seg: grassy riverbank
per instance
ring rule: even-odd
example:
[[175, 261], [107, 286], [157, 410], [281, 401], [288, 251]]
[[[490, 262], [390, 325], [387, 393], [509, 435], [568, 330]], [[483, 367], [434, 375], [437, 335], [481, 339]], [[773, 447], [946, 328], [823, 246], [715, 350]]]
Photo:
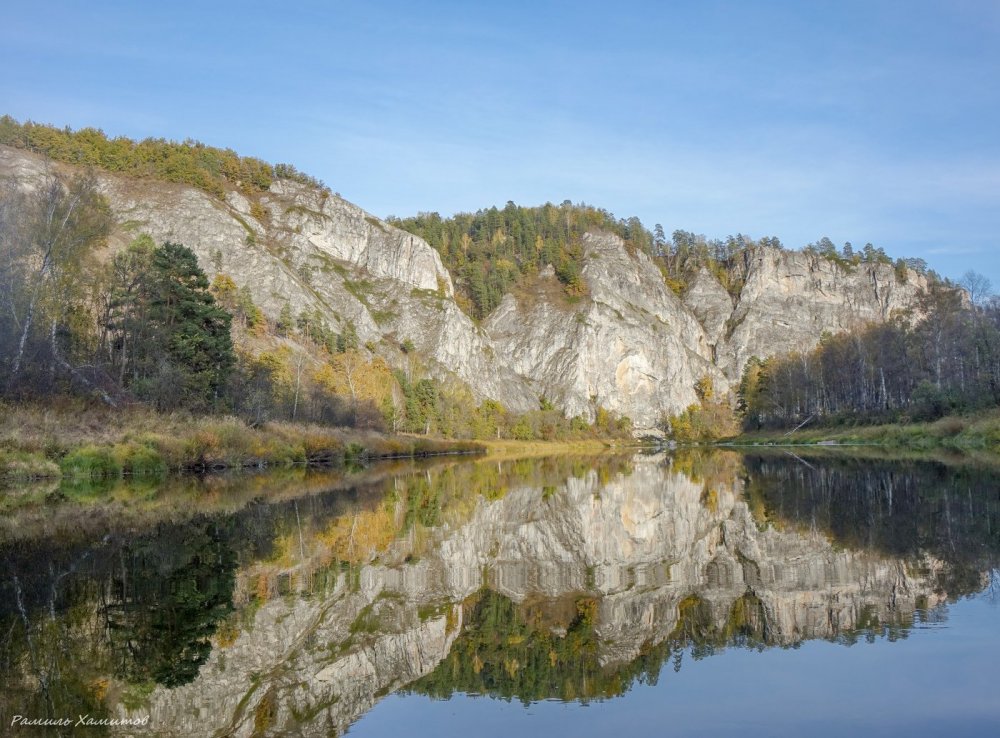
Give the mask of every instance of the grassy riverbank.
[[180, 413], [161, 414], [142, 408], [120, 411], [71, 403], [54, 407], [0, 404], [0, 484], [33, 479], [56, 478], [112, 478], [131, 475], [155, 475], [178, 471], [255, 467], [278, 467], [296, 464], [333, 464], [366, 459], [416, 457], [447, 453], [482, 453], [485, 447], [475, 442], [402, 435], [388, 435], [367, 431], [288, 423], [270, 423], [255, 428], [233, 417], [198, 417]]
[[858, 444], [917, 449], [952, 449], [966, 451], [979, 451], [1000, 452], [1000, 411], [993, 410], [975, 414], [945, 417], [933, 422], [844, 427], [845, 426], [804, 428], [791, 433], [784, 431], [762, 431], [745, 433], [722, 443], [740, 445], [768, 444], [773, 445], [847, 445]]

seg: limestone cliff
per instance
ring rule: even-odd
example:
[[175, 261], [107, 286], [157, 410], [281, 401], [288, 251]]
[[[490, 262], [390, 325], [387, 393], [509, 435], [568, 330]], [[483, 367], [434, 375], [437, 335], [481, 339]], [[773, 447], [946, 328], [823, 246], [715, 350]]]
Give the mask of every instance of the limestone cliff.
[[[516, 412], [536, 408], [542, 395], [571, 415], [593, 419], [599, 406], [630, 417], [638, 428], [651, 428], [664, 413], [676, 413], [697, 400], [693, 384], [707, 375], [722, 393], [734, 387], [748, 358], [811, 348], [825, 331], [837, 332], [870, 320], [882, 320], [911, 305], [925, 280], [911, 271], [901, 281], [889, 265], [863, 265], [850, 269], [814, 255], [758, 247], [751, 252], [747, 279], [738, 294], [732, 295], [708, 272], [702, 269], [681, 298], [667, 288], [657, 266], [646, 254], [630, 252], [618, 237], [588, 233], [584, 246], [584, 294], [568, 301], [550, 270], [544, 270], [531, 289], [509, 296], [478, 326], [455, 303], [452, 279], [437, 253], [424, 240], [395, 228], [329, 192], [286, 180], [277, 180], [253, 203], [234, 189], [221, 199], [186, 186], [98, 172], [99, 183], [119, 223], [111, 245], [119, 249], [140, 232], [190, 246], [210, 276], [222, 272], [249, 288], [257, 304], [274, 319], [287, 303], [295, 313], [316, 309], [336, 331], [352, 323], [363, 345], [399, 367], [407, 361], [398, 347], [409, 339], [432, 377], [466, 386], [477, 400], [493, 398]], [[72, 168], [24, 151], [0, 146], [0, 177], [11, 177], [23, 188], [35, 187], [47, 173], [72, 174]]]
[[707, 375], [722, 393], [737, 385], [747, 359], [815, 347], [824, 331], [839, 332], [867, 322], [886, 320], [893, 312], [912, 306], [926, 279], [909, 270], [901, 281], [890, 264], [862, 265], [849, 270], [815, 255], [762, 247], [754, 248], [745, 285], [736, 297], [730, 295], [713, 275], [702, 269], [681, 299], [667, 288], [657, 266], [643, 253], [630, 252], [615, 235], [586, 235], [583, 274], [588, 292], [574, 305], [542, 288], [534, 299], [520, 301], [509, 294], [484, 325], [505, 362], [538, 392], [556, 400], [569, 413], [592, 417], [598, 404], [632, 418], [638, 427], [651, 427], [663, 412], [676, 412], [697, 401], [693, 384]]
[[[539, 297], [527, 305], [508, 295], [484, 326], [496, 343], [498, 355], [537, 390], [565, 408], [567, 414], [592, 418], [599, 405], [628, 416], [640, 427], [651, 427], [664, 410], [676, 411], [696, 401], [693, 384], [706, 374], [725, 384], [725, 378], [713, 367], [711, 347], [705, 332], [692, 312], [666, 286], [658, 269], [644, 253], [630, 253], [616, 236], [586, 235], [583, 274], [588, 293], [576, 304], [566, 305], [557, 290], [539, 290]], [[554, 282], [554, 276], [542, 277]]]
[[732, 380], [738, 380], [746, 361], [755, 354], [761, 357], [814, 347], [825, 330], [834, 333], [850, 329], [860, 323], [884, 321], [896, 311], [912, 307], [918, 291], [927, 286], [926, 278], [908, 269], [904, 280], [899, 279], [892, 264], [864, 264], [846, 268], [817, 255], [761, 248], [754, 251], [747, 279], [728, 321], [728, 332], [716, 346], [717, 365]]
[[[537, 400], [525, 381], [496, 359], [490, 341], [454, 303], [452, 280], [436, 252], [421, 239], [389, 225], [333, 194], [286, 180], [277, 180], [256, 204], [232, 189], [223, 201], [195, 188], [154, 180], [138, 179], [97, 172], [99, 187], [108, 200], [118, 223], [111, 245], [120, 249], [139, 233], [148, 233], [158, 242], [175, 241], [191, 248], [210, 277], [223, 272], [250, 289], [255, 302], [273, 319], [287, 303], [295, 314], [316, 309], [338, 333], [351, 322], [361, 342], [396, 366], [405, 363], [398, 345], [410, 339], [432, 375], [444, 381], [457, 381], [470, 388], [478, 399], [495, 398], [516, 412], [536, 408]], [[73, 168], [21, 150], [0, 146], [0, 177], [12, 177], [23, 189], [35, 188], [48, 174], [73, 175]]]

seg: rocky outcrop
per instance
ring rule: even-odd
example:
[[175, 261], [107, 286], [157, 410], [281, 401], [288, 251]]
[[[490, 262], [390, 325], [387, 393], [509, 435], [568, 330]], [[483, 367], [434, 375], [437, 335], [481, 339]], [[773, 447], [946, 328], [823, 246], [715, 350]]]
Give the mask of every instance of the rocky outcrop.
[[[119, 223], [110, 246], [121, 249], [139, 233], [148, 233], [158, 242], [173, 241], [191, 248], [210, 277], [223, 272], [250, 289], [254, 300], [273, 320], [287, 304], [295, 314], [317, 311], [335, 331], [353, 325], [362, 343], [397, 367], [406, 365], [399, 344], [410, 339], [428, 372], [437, 378], [467, 386], [478, 399], [494, 398], [517, 412], [537, 407], [537, 400], [527, 382], [497, 360], [489, 339], [453, 301], [453, 283], [437, 252], [421, 239], [394, 227], [335, 195], [288, 180], [277, 180], [256, 204], [234, 189], [221, 200], [193, 187], [97, 172], [98, 183]], [[19, 186], [30, 190], [50, 174], [72, 176], [74, 169], [24, 151], [0, 146], [0, 177], [12, 177]]]
[[262, 198], [261, 203], [268, 211], [267, 222], [275, 237], [296, 251], [307, 254], [313, 249], [320, 254], [352, 265], [375, 277], [390, 278], [414, 288], [439, 292], [446, 297], [454, 295], [452, 282], [437, 253], [424, 240], [389, 225], [338, 196], [287, 180], [278, 180]]
[[692, 312], [704, 329], [709, 344], [714, 347], [719, 345], [723, 340], [728, 322], [733, 312], [734, 302], [732, 297], [714, 276], [702, 266], [683, 295], [684, 305]]
[[[750, 254], [747, 277], [739, 293], [732, 296], [709, 271], [701, 269], [681, 299], [666, 287], [658, 268], [646, 254], [630, 251], [615, 235], [587, 234], [584, 245], [583, 294], [568, 299], [550, 268], [516, 296], [508, 295], [480, 327], [455, 303], [453, 283], [439, 256], [427, 243], [384, 222], [329, 192], [279, 179], [253, 203], [235, 189], [221, 200], [191, 187], [100, 173], [98, 179], [119, 223], [112, 245], [119, 249], [140, 232], [190, 246], [209, 275], [223, 272], [251, 290], [254, 300], [274, 319], [286, 304], [295, 312], [318, 311], [335, 331], [353, 324], [362, 344], [400, 368], [411, 360], [398, 349], [402, 342], [411, 340], [422, 365], [433, 377], [465, 387], [477, 400], [496, 399], [515, 412], [534, 409], [543, 395], [569, 415], [593, 420], [600, 406], [630, 417], [639, 429], [653, 427], [663, 414], [677, 413], [697, 400], [694, 383], [707, 376], [723, 394], [737, 383], [747, 359], [814, 347], [823, 333], [845, 330], [911, 306], [925, 280], [909, 270], [901, 280], [890, 265], [841, 266], [820, 256], [760, 247]], [[48, 172], [72, 173], [69, 167], [32, 154], [0, 146], [0, 176], [9, 176], [26, 189], [37, 185]]]
[[738, 380], [746, 361], [754, 354], [762, 358], [791, 351], [804, 351], [816, 345], [823, 332], [835, 333], [853, 328], [863, 323], [884, 321], [897, 311], [908, 309], [914, 305], [918, 291], [927, 287], [926, 278], [908, 269], [903, 280], [898, 277], [893, 266], [888, 264], [862, 264], [855, 267], [844, 267], [818, 255], [765, 248], [755, 249], [747, 278], [735, 307], [728, 319], [728, 333], [718, 345], [716, 352], [718, 367], [732, 380]]
[[571, 415], [580, 414], [592, 420], [598, 405], [630, 417], [639, 428], [652, 427], [663, 413], [676, 413], [698, 400], [693, 385], [704, 376], [712, 380], [716, 390], [724, 393], [737, 384], [748, 359], [815, 347], [824, 331], [837, 332], [890, 317], [894, 311], [911, 307], [926, 280], [910, 270], [901, 281], [891, 265], [861, 265], [850, 270], [815, 255], [761, 247], [754, 250], [745, 286], [735, 298], [704, 268], [697, 274], [681, 299], [667, 288], [656, 265], [643, 253], [630, 252], [616, 236], [587, 234], [584, 247], [586, 293], [576, 302], [568, 302], [558, 289], [544, 289], [544, 276], [536, 295], [520, 300], [509, 294], [484, 325], [500, 357], [538, 393], [553, 399]]
[[[568, 304], [558, 289], [539, 290], [539, 295], [529, 304], [523, 304], [509, 294], [483, 327], [496, 343], [498, 355], [520, 375], [528, 379], [539, 394], [552, 399], [570, 415], [581, 415], [592, 420], [599, 406], [630, 417], [640, 427], [652, 427], [664, 411], [675, 412], [697, 401], [693, 385], [705, 374], [724, 383], [724, 377], [714, 368], [705, 330], [677, 296], [667, 288], [658, 269], [644, 253], [628, 253], [623, 242], [615, 236], [587, 234], [584, 240], [584, 277], [587, 292], [578, 302]], [[542, 277], [555, 287], [555, 276]]]

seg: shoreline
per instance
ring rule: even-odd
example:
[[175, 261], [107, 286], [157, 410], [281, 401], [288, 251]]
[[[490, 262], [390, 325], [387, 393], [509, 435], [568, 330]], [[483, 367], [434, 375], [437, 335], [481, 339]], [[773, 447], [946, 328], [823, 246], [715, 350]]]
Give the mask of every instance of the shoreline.
[[486, 448], [485, 458], [503, 460], [521, 458], [537, 458], [555, 455], [589, 454], [596, 455], [626, 451], [630, 449], [641, 449], [643, 445], [637, 442], [626, 442], [621, 439], [541, 440], [522, 441], [509, 439], [475, 441]]
[[876, 447], [906, 450], [938, 450], [1000, 454], [1000, 411], [991, 410], [967, 415], [950, 415], [931, 422], [911, 423], [889, 423], [876, 425], [840, 426], [819, 426], [790, 432], [782, 430], [748, 432], [732, 438], [720, 440], [711, 445], [725, 448], [786, 447], [847, 448]]
[[179, 413], [163, 414], [141, 407], [118, 412], [90, 405], [74, 404], [50, 406], [38, 404], [17, 405], [0, 403], [0, 492], [9, 492], [26, 483], [43, 482], [78, 484], [121, 479], [162, 478], [179, 475], [296, 468], [335, 469], [368, 462], [416, 459], [444, 456], [474, 456], [500, 460], [570, 454], [597, 454], [642, 447], [639, 443], [619, 439], [529, 440], [475, 440], [442, 438], [285, 422], [271, 422], [255, 427], [233, 416], [195, 416]]
[[161, 414], [142, 408], [117, 413], [94, 407], [5, 406], [0, 408], [0, 490], [32, 481], [78, 482], [240, 470], [264, 470], [296, 467], [334, 468], [375, 460], [416, 459], [442, 455], [483, 455], [487, 448], [475, 441], [382, 433], [370, 430], [277, 422], [254, 427], [235, 417]]

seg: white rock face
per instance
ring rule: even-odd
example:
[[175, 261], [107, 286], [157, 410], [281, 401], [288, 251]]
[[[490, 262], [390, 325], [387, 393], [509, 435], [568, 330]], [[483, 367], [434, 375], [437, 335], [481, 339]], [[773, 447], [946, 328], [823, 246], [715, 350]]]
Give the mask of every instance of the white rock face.
[[899, 281], [891, 264], [862, 264], [848, 271], [821, 257], [798, 252], [757, 249], [754, 254], [748, 278], [730, 318], [731, 335], [720, 343], [717, 353], [719, 367], [733, 380], [738, 380], [746, 361], [753, 355], [764, 357], [796, 350], [801, 351], [815, 346], [824, 331], [836, 333], [869, 322], [882, 322], [898, 311], [913, 307], [918, 291], [928, 286], [923, 276], [908, 270], [905, 281]]
[[576, 306], [543, 298], [523, 307], [509, 294], [484, 325], [502, 358], [539, 393], [557, 401], [569, 415], [580, 414], [592, 420], [598, 404], [631, 418], [638, 428], [652, 427], [663, 413], [676, 413], [698, 400], [693, 387], [702, 376], [711, 378], [717, 391], [724, 393], [737, 384], [748, 359], [815, 347], [824, 331], [836, 332], [887, 318], [895, 311], [911, 307], [926, 280], [911, 271], [901, 283], [890, 265], [861, 265], [851, 273], [820, 257], [759, 247], [754, 253], [747, 282], [736, 300], [703, 268], [681, 300], [666, 287], [658, 269], [644, 253], [630, 254], [618, 237], [607, 235], [586, 235], [584, 276], [589, 292]]
[[[172, 241], [191, 247], [209, 277], [225, 272], [240, 286], [248, 286], [256, 303], [273, 320], [287, 303], [295, 314], [317, 310], [335, 331], [352, 322], [362, 343], [371, 343], [390, 363], [403, 367], [405, 360], [397, 346], [410, 338], [432, 377], [466, 384], [477, 399], [495, 398], [517, 412], [537, 407], [537, 397], [524, 380], [497, 361], [490, 340], [455, 304], [453, 283], [437, 252], [421, 239], [393, 227], [340, 198], [294, 182], [279, 180], [262, 197], [255, 217], [251, 202], [238, 191], [227, 192], [224, 202], [192, 187], [98, 173], [99, 186], [109, 201], [119, 225], [111, 240], [112, 248], [121, 249], [140, 233], [149, 233], [157, 242]], [[36, 187], [48, 174], [73, 175], [74, 169], [27, 152], [0, 146], [0, 177], [11, 177], [24, 189]]]
[[717, 279], [702, 267], [683, 296], [683, 302], [691, 311], [705, 330], [707, 339], [711, 346], [718, 346], [723, 339], [727, 322], [733, 313], [734, 303], [733, 299]]
[[[391, 226], [338, 197], [295, 182], [279, 180], [255, 203], [233, 190], [222, 201], [192, 187], [104, 174], [97, 176], [120, 225], [111, 244], [119, 249], [143, 231], [158, 241], [176, 241], [193, 249], [210, 277], [222, 271], [250, 290], [256, 303], [273, 319], [287, 303], [295, 313], [318, 311], [336, 331], [352, 322], [361, 340], [394, 365], [403, 368], [408, 360], [397, 348], [409, 338], [427, 371], [440, 380], [465, 385], [477, 400], [493, 398], [515, 412], [534, 409], [543, 395], [570, 415], [593, 420], [599, 406], [630, 417], [638, 429], [652, 428], [664, 413], [677, 413], [697, 400], [693, 385], [708, 376], [721, 394], [734, 387], [748, 358], [813, 348], [824, 331], [838, 332], [868, 321], [878, 321], [912, 305], [925, 279], [910, 271], [901, 282], [889, 265], [861, 265], [850, 272], [820, 257], [765, 248], [753, 251], [747, 280], [738, 297], [731, 296], [713, 276], [702, 269], [681, 300], [666, 287], [657, 267], [644, 253], [630, 253], [615, 235], [585, 235], [583, 276], [588, 293], [573, 303], [565, 299], [551, 269], [542, 272], [540, 295], [526, 303], [509, 295], [479, 327], [455, 304], [453, 282], [436, 251], [421, 239]], [[36, 187], [48, 171], [72, 175], [73, 169], [30, 153], [0, 146], [0, 177], [11, 177], [23, 188]]]
[[703, 327], [666, 286], [657, 268], [645, 254], [628, 254], [620, 238], [604, 235], [586, 235], [584, 276], [589, 292], [577, 305], [565, 306], [563, 299], [549, 300], [543, 294], [535, 304], [525, 309], [509, 294], [485, 324], [485, 331], [494, 339], [498, 355], [541, 394], [565, 409], [567, 415], [581, 415], [592, 420], [599, 405], [630, 417], [640, 427], [651, 427], [666, 408], [674, 412], [698, 400], [693, 389], [700, 376], [709, 375], [725, 386], [725, 379], [711, 363], [711, 350]]
[[261, 200], [269, 211], [272, 228], [280, 230], [293, 248], [307, 253], [310, 247], [333, 258], [363, 269], [372, 276], [390, 278], [419, 289], [438, 291], [450, 298], [453, 294], [452, 282], [437, 253], [420, 238], [390, 226], [342, 198], [293, 182], [279, 180]]

